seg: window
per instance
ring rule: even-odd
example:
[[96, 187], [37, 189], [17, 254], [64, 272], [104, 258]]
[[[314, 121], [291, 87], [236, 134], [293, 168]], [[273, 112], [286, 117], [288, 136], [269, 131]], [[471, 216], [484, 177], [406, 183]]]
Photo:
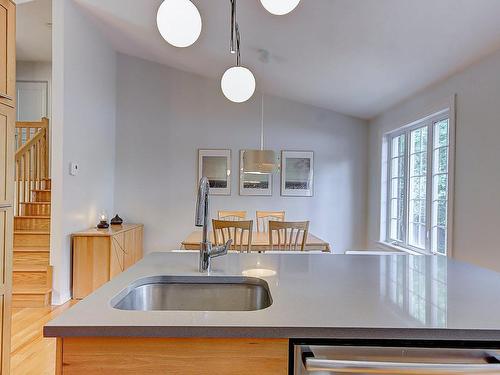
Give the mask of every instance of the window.
[[387, 209], [387, 220], [386, 241], [416, 251], [446, 255], [448, 250], [448, 229], [450, 182], [449, 174], [450, 164], [450, 121], [448, 111], [432, 116], [400, 129], [387, 135], [388, 158]]

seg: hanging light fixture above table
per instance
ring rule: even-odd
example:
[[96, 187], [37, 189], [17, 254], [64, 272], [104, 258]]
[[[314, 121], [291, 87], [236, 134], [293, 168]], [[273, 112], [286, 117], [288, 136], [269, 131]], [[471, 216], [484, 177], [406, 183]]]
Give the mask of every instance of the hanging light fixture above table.
[[243, 154], [243, 173], [266, 174], [271, 174], [276, 170], [277, 164], [276, 153], [272, 150], [264, 150], [264, 96], [262, 93], [261, 102], [261, 129], [260, 140], [261, 146], [259, 150], [245, 150]]

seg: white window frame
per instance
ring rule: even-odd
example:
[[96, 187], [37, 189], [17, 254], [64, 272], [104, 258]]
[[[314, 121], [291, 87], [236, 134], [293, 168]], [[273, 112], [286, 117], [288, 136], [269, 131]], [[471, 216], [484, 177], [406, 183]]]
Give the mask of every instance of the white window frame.
[[[384, 134], [382, 159], [383, 163], [381, 207], [381, 245], [406, 251], [413, 254], [431, 254], [444, 255], [432, 251], [432, 226], [433, 222], [432, 213], [433, 190], [434, 124], [444, 119], [448, 119], [449, 123], [448, 133], [448, 195], [447, 224], [447, 250], [445, 256], [452, 257], [453, 220], [454, 177], [455, 159], [455, 97], [453, 96], [446, 108], [439, 110], [399, 128]], [[424, 126], [428, 128], [427, 158], [427, 186], [426, 207], [426, 241], [425, 250], [409, 245], [409, 191], [410, 187], [409, 164], [409, 158], [411, 139], [410, 135], [412, 131]], [[392, 153], [392, 139], [406, 133], [404, 162], [405, 178], [405, 197], [404, 210], [405, 230], [403, 243], [390, 238], [391, 212], [391, 175]]]

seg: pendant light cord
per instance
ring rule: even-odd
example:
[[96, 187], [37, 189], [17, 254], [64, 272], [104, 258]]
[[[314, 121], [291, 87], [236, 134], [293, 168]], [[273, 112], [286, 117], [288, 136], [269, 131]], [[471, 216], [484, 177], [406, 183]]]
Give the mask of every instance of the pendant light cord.
[[236, 53], [235, 36], [236, 12], [236, 0], [230, 0], [231, 8], [231, 22], [230, 26], [231, 30], [230, 35], [230, 51], [233, 55], [234, 54]]
[[264, 150], [264, 95], [262, 92], [261, 99], [261, 150]]
[[236, 0], [230, 0], [231, 8], [231, 15], [230, 26], [231, 30], [230, 37], [230, 50], [231, 54], [236, 54], [236, 65], [239, 66], [241, 65], [240, 42], [241, 43], [239, 28], [236, 17]]

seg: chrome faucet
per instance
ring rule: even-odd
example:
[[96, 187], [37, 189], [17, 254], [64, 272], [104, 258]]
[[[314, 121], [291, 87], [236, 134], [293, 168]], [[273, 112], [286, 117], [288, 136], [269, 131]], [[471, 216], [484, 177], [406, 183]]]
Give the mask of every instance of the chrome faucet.
[[210, 270], [210, 262], [211, 258], [221, 256], [227, 254], [229, 248], [232, 242], [230, 238], [225, 245], [213, 247], [211, 243], [208, 239], [209, 215], [209, 181], [207, 177], [202, 177], [199, 184], [196, 209], [195, 225], [199, 227], [203, 227], [203, 233], [202, 242], [200, 243], [199, 266], [199, 272], [205, 272]]

